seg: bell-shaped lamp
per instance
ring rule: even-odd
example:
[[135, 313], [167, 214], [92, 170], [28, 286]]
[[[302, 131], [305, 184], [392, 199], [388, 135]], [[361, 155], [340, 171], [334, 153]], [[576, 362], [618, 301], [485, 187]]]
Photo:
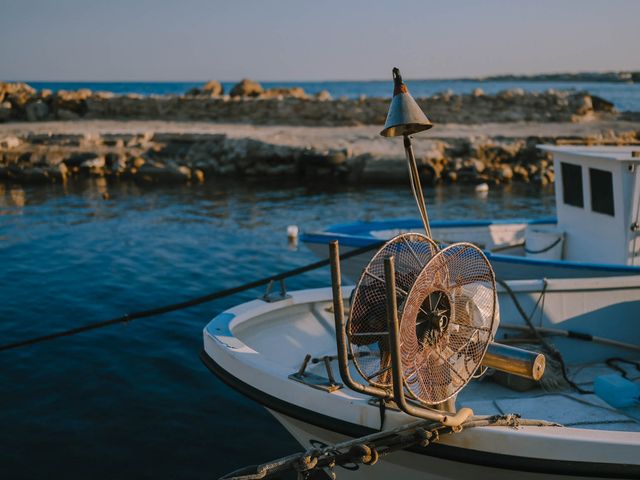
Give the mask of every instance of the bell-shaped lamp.
[[405, 135], [411, 135], [426, 130], [430, 129], [433, 125], [411, 95], [403, 81], [400, 72], [398, 68], [393, 68], [394, 89], [393, 96], [384, 127], [380, 134], [386, 137], [391, 137]]

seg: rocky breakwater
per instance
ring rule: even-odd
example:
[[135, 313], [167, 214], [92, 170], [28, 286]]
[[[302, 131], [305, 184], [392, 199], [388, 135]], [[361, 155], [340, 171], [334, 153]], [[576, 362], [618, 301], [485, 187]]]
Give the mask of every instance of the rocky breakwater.
[[[257, 139], [222, 133], [177, 133], [155, 132], [126, 133], [90, 132], [82, 134], [60, 133], [30, 133], [0, 136], [0, 180], [24, 183], [61, 183], [80, 178], [104, 178], [111, 181], [132, 181], [149, 184], [170, 182], [187, 183], [218, 181], [234, 177], [262, 180], [269, 178], [301, 184], [310, 182], [381, 183], [406, 182], [407, 171], [401, 147], [379, 137], [374, 127], [365, 133], [349, 133], [350, 129], [335, 129], [330, 132], [342, 148], [329, 149], [309, 129], [309, 138], [295, 137], [296, 141], [280, 143], [273, 139]], [[416, 138], [415, 146], [421, 176], [428, 184], [447, 183], [490, 183], [531, 182], [541, 185], [554, 182], [553, 165], [548, 155], [535, 147], [538, 143], [589, 144], [640, 144], [640, 132], [631, 131], [624, 133], [611, 133], [580, 137], [562, 136], [494, 137], [476, 137]], [[352, 139], [368, 136], [362, 143]]]
[[[219, 82], [212, 81], [200, 88], [192, 89], [184, 95], [115, 95], [109, 92], [93, 92], [87, 89], [53, 92], [46, 90], [37, 91], [24, 83], [0, 83], [0, 121], [31, 121], [89, 119], [143, 119], [245, 123], [262, 125], [344, 126], [365, 125], [381, 125], [385, 122], [389, 98], [332, 99], [326, 91], [310, 96], [301, 88], [271, 89], [265, 90], [259, 83], [246, 79], [234, 86], [226, 96]], [[582, 122], [615, 117], [619, 114], [610, 102], [585, 92], [550, 91], [538, 93], [525, 92], [519, 89], [509, 90], [493, 95], [486, 95], [479, 89], [470, 94], [460, 95], [444, 93], [416, 100], [434, 122], [472, 124], [491, 122]]]
[[0, 137], [0, 180], [30, 183], [58, 183], [78, 178], [101, 177], [117, 180], [132, 180], [143, 183], [203, 182], [207, 180], [234, 177], [262, 178], [266, 177], [296, 179], [312, 172], [315, 176], [320, 172], [332, 176], [348, 174], [346, 162], [351, 156], [349, 149], [323, 151], [308, 147], [283, 146], [248, 138], [230, 138], [224, 134], [170, 133], [142, 133], [138, 134], [88, 134], [84, 135], [66, 134], [31, 134], [24, 136]]

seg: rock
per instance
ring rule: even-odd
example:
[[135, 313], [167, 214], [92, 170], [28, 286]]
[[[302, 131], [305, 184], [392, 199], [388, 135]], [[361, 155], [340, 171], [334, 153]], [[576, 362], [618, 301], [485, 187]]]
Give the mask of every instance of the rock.
[[52, 98], [53, 94], [52, 90], [48, 89], [43, 89], [37, 94], [37, 98], [41, 100], [48, 100]]
[[523, 165], [519, 164], [513, 167], [512, 171], [515, 178], [520, 180], [524, 182], [529, 182], [529, 172]]
[[481, 173], [485, 170], [486, 166], [483, 162], [477, 159], [471, 159], [468, 160], [467, 164], [477, 173]]
[[591, 96], [586, 93], [582, 92], [576, 94], [570, 95], [568, 99], [569, 105], [570, 110], [575, 114], [580, 115], [585, 115], [588, 113], [593, 111], [593, 106]]
[[36, 94], [36, 90], [27, 84], [20, 82], [15, 82], [11, 83], [5, 82], [0, 82], [0, 102], [5, 101], [10, 101], [13, 107], [22, 107], [28, 103]]
[[449, 171], [447, 174], [447, 178], [449, 182], [453, 183], [457, 182], [458, 177], [457, 172], [453, 171]]
[[92, 98], [94, 98], [100, 100], [107, 100], [116, 97], [116, 94], [112, 92], [104, 91], [98, 91], [93, 93]]
[[81, 168], [90, 169], [92, 170], [99, 169], [103, 168], [105, 165], [105, 158], [103, 157], [98, 157], [90, 159], [89, 159], [82, 162], [80, 165]]
[[330, 93], [326, 90], [322, 90], [315, 96], [316, 100], [323, 101], [328, 101], [332, 100], [332, 97]]
[[10, 137], [5, 137], [1, 139], [0, 140], [0, 148], [9, 150], [17, 147], [21, 145], [23, 141], [19, 138], [15, 136], [8, 136]]
[[508, 182], [512, 180], [514, 174], [512, 168], [507, 164], [502, 164], [504, 165], [500, 165], [498, 172], [498, 179], [505, 182]]
[[598, 96], [591, 95], [591, 99], [593, 110], [597, 112], [601, 112], [612, 113], [616, 112], [616, 108], [615, 108], [614, 104]]
[[292, 97], [295, 98], [306, 98], [307, 96], [304, 90], [300, 87], [294, 87], [290, 88], [275, 88], [266, 90], [263, 94], [260, 95], [261, 98]]
[[138, 169], [142, 167], [145, 163], [145, 159], [141, 157], [136, 157], [131, 160], [131, 164], [132, 164], [134, 168]]
[[472, 96], [475, 97], [480, 97], [485, 95], [484, 91], [480, 88], [475, 88], [472, 92]]
[[240, 96], [249, 96], [256, 97], [262, 94], [264, 91], [263, 87], [257, 82], [248, 79], [244, 79], [234, 86], [229, 94], [233, 97]]
[[545, 177], [546, 177], [549, 183], [554, 183], [555, 179], [555, 174], [553, 170], [547, 170], [545, 173]]
[[57, 164], [59, 165], [49, 167], [45, 169], [45, 173], [48, 178], [53, 181], [63, 183], [67, 181], [68, 175], [68, 169], [64, 163]]
[[143, 165], [138, 169], [134, 178], [149, 183], [180, 183], [185, 182], [191, 179], [191, 170], [185, 166], [174, 167], [168, 166], [155, 166], [147, 163]]
[[93, 95], [90, 89], [80, 89], [76, 91], [59, 90], [54, 96], [52, 100], [52, 107], [60, 119], [70, 119], [67, 113], [61, 114], [62, 110], [74, 113], [76, 115], [73, 119], [77, 118], [85, 114], [87, 110], [87, 100]]
[[213, 96], [219, 96], [223, 94], [223, 88], [220, 82], [215, 80], [211, 80], [202, 87], [202, 91], [206, 94]]
[[80, 164], [79, 170], [85, 174], [98, 175], [104, 175], [105, 158], [101, 156], [86, 160]]
[[0, 103], [0, 122], [2, 122], [10, 120], [12, 116], [12, 111], [13, 111], [11, 103], [7, 101]]
[[56, 113], [59, 120], [76, 120], [81, 117], [78, 114], [66, 109], [58, 109]]
[[202, 169], [196, 169], [193, 171], [193, 175], [198, 182], [200, 183], [204, 183], [205, 179], [205, 175]]
[[195, 87], [187, 91], [185, 95], [192, 96], [204, 95], [213, 96], [219, 96], [223, 94], [223, 88], [220, 82], [215, 80], [211, 80], [203, 86], [199, 88]]
[[109, 171], [114, 173], [121, 172], [125, 170], [127, 165], [126, 160], [126, 155], [121, 152], [110, 152], [105, 154], [105, 166]]
[[49, 108], [46, 103], [41, 100], [36, 101], [28, 104], [25, 109], [26, 115], [28, 121], [40, 121], [44, 120], [48, 117], [49, 113]]

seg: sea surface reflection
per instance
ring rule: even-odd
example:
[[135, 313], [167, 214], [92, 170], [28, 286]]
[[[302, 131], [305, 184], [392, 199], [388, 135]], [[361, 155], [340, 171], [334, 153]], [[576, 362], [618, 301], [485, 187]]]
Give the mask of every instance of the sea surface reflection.
[[[317, 260], [303, 244], [294, 250], [287, 246], [286, 227], [294, 223], [307, 230], [320, 229], [332, 223], [376, 219], [416, 217], [416, 210], [408, 188], [402, 186], [359, 188], [322, 184], [308, 187], [232, 182], [198, 186], [142, 188], [133, 184], [109, 184], [103, 180], [59, 186], [0, 185], [0, 337], [4, 343], [101, 320], [234, 286]], [[200, 363], [201, 329], [211, 317], [232, 305], [255, 298], [262, 292], [254, 290], [206, 305], [0, 354], [0, 466], [3, 478], [127, 479], [156, 478], [213, 478], [246, 464], [262, 462], [297, 450], [299, 446], [265, 410], [225, 386]], [[473, 187], [451, 186], [427, 189], [430, 219], [466, 219], [553, 216], [554, 210], [553, 190], [524, 185], [493, 189], [485, 198], [475, 195]], [[288, 289], [324, 286], [330, 282], [327, 268], [288, 280]]]

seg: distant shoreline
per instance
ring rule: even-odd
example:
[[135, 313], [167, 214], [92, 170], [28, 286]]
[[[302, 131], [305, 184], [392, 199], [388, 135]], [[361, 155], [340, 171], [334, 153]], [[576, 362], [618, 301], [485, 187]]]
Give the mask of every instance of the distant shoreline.
[[[498, 82], [511, 81], [534, 82], [592, 82], [615, 83], [640, 83], [640, 71], [626, 70], [618, 71], [596, 72], [580, 72], [572, 73], [568, 72], [531, 74], [503, 74], [483, 76], [448, 77], [438, 78], [407, 78], [407, 82], [441, 82], [450, 81], [489, 82], [494, 81]], [[1, 79], [7, 82], [22, 82], [30, 84], [73, 84], [77, 85], [92, 84], [156, 84], [160, 85], [177, 84], [202, 84], [207, 80], [125, 80], [45, 80], [22, 79]], [[368, 83], [389, 82], [389, 79], [361, 79], [357, 80], [341, 79], [321, 79], [319, 80], [257, 80], [264, 85], [275, 84], [299, 84], [322, 83], [332, 84], [339, 83]], [[225, 80], [222, 84], [235, 84], [239, 80]]]
[[592, 72], [570, 73], [559, 73], [543, 74], [523, 75], [507, 74], [482, 77], [472, 77], [459, 80], [484, 81], [515, 81], [538, 82], [580, 82], [625, 83], [640, 83], [640, 71], [613, 71], [611, 72]]

